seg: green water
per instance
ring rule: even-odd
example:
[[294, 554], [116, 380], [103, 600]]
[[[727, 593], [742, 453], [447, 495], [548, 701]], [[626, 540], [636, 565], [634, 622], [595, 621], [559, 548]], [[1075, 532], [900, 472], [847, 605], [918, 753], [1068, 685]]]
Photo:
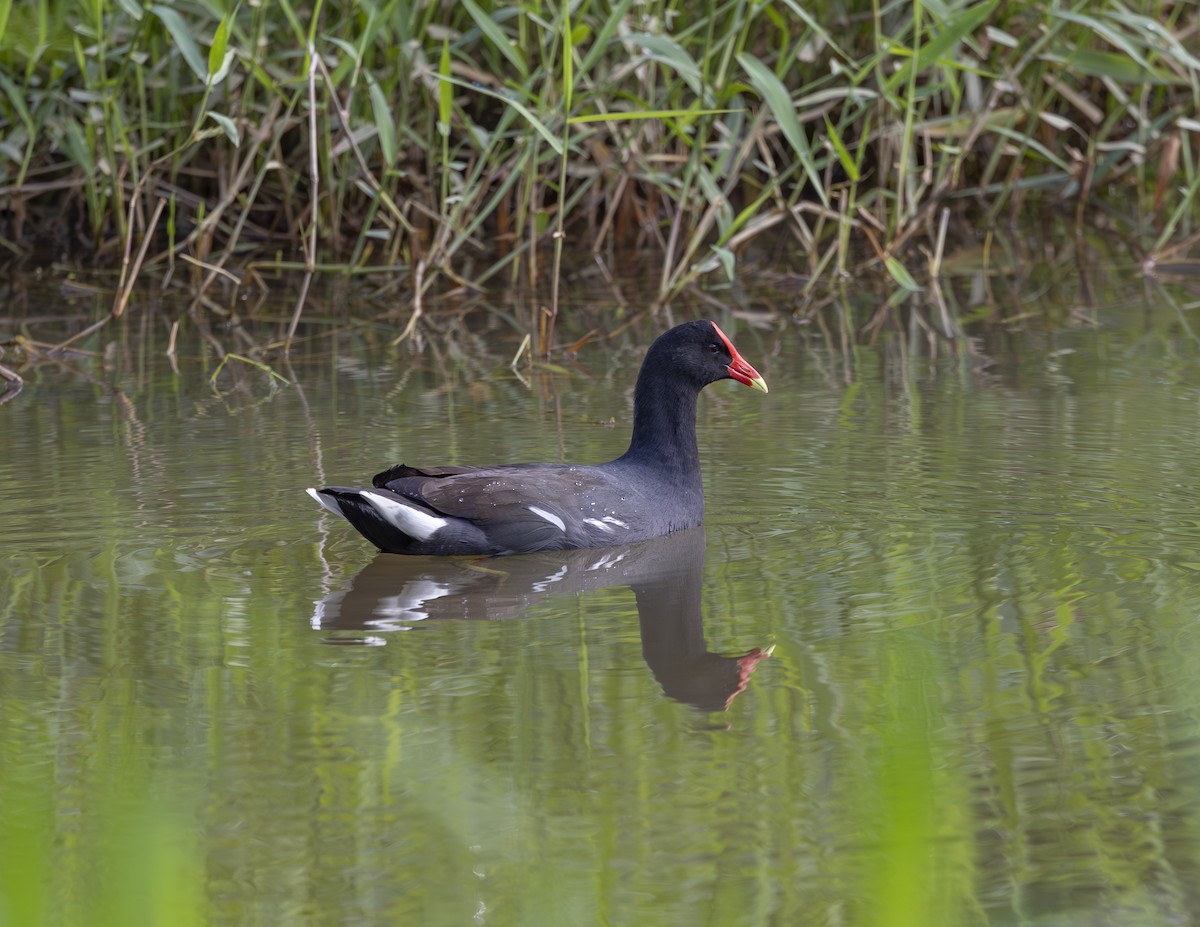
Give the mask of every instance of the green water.
[[1178, 924], [1200, 908], [1200, 349], [1187, 320], [1158, 290], [1131, 285], [1105, 298], [1092, 323], [1028, 332], [993, 328], [930, 358], [924, 333], [884, 333], [873, 348], [849, 349], [799, 321], [717, 319], [770, 384], [769, 396], [721, 382], [702, 395], [700, 438], [710, 509], [704, 531], [625, 549], [469, 563], [379, 556], [303, 494], [304, 486], [363, 480], [386, 464], [604, 459], [623, 450], [639, 349], [660, 327], [649, 322], [525, 384], [507, 368], [519, 340], [496, 320], [415, 354], [367, 327], [303, 343], [282, 387], [240, 363], [209, 387], [213, 361], [185, 321], [176, 373], [164, 355], [167, 332], [144, 321], [108, 331], [92, 356], [26, 369], [27, 389], [0, 410], [0, 923], [15, 925], [137, 924], [742, 925]]

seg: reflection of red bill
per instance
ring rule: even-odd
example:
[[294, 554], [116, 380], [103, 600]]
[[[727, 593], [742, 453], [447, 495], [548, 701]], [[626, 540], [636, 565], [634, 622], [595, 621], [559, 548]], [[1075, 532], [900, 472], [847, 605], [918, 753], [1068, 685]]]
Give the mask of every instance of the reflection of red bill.
[[760, 661], [771, 656], [775, 648], [775, 644], [765, 649], [755, 648], [736, 659], [739, 665], [739, 684], [725, 702], [726, 710], [737, 695], [744, 691], [754, 670]]

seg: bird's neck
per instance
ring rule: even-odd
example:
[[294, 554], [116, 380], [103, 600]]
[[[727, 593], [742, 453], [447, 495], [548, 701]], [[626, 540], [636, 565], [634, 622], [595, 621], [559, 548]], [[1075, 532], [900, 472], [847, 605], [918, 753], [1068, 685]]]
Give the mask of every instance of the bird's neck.
[[663, 376], [644, 367], [635, 386], [633, 427], [629, 448], [621, 460], [650, 465], [678, 476], [700, 478], [700, 468], [696, 434], [697, 390], [673, 376]]

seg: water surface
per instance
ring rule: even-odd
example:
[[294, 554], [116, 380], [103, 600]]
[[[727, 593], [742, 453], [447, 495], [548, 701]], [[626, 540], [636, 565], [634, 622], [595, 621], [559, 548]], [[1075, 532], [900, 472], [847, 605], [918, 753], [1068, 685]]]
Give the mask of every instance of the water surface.
[[594, 340], [571, 362], [521, 378], [507, 367], [520, 338], [498, 321], [448, 342], [393, 348], [368, 326], [304, 343], [280, 387], [259, 370], [235, 363], [210, 387], [213, 357], [184, 324], [176, 372], [165, 356], [166, 332], [112, 328], [90, 354], [28, 370], [26, 391], [0, 408], [0, 922], [16, 924], [1052, 924], [1186, 923], [1200, 903], [1200, 687], [1200, 349], [1164, 290], [1121, 285], [1082, 324], [993, 331], [929, 353], [925, 335], [884, 334], [873, 348], [848, 348], [801, 322], [747, 311], [733, 295], [719, 322], [770, 383], [770, 395], [716, 383], [699, 400], [709, 513], [704, 530], [628, 548], [475, 562], [380, 556], [303, 494], [305, 485], [355, 482], [394, 462], [600, 461], [623, 451], [639, 351], [665, 323], [645, 320], [611, 341]]

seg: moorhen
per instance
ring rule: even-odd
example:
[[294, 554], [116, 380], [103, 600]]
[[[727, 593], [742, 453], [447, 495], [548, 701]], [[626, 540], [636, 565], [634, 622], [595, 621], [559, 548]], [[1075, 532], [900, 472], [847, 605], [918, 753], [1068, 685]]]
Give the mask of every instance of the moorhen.
[[336, 487], [306, 490], [324, 508], [344, 518], [383, 552], [423, 555], [489, 555], [611, 546], [661, 536], [701, 524], [704, 500], [696, 437], [696, 399], [707, 384], [729, 377], [766, 393], [766, 383], [713, 321], [697, 321], [681, 324], [660, 335], [647, 351], [635, 386], [633, 431], [627, 452], [614, 460], [594, 466], [543, 463], [490, 466], [412, 467], [400, 464], [374, 476], [372, 489]]

